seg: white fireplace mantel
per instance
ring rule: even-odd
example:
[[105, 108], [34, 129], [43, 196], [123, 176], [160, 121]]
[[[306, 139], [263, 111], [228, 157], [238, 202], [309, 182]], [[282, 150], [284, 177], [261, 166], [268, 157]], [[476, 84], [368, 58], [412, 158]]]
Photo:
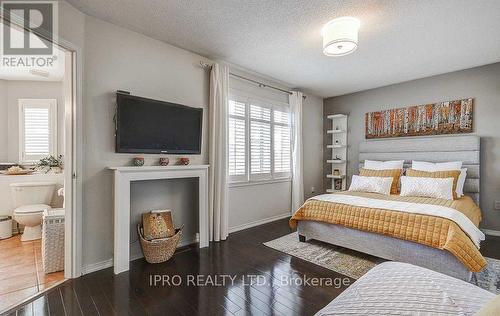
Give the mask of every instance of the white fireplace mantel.
[[199, 178], [199, 247], [201, 248], [209, 246], [208, 194], [208, 171], [209, 165], [188, 165], [186, 166], [154, 166], [132, 167], [107, 167], [114, 172], [114, 273], [117, 274], [129, 270], [130, 252], [130, 184], [133, 181], [186, 178]]

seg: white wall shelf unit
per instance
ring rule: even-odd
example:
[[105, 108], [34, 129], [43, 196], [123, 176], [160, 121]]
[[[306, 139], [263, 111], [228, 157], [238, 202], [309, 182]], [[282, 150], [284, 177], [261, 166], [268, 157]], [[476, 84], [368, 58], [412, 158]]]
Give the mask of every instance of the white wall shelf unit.
[[331, 158], [326, 161], [327, 163], [331, 164], [331, 171], [325, 176], [332, 181], [330, 188], [326, 190], [327, 193], [331, 193], [346, 190], [347, 168], [347, 155], [348, 143], [347, 139], [348, 121], [348, 116], [344, 114], [335, 114], [333, 115], [328, 115], [327, 118], [331, 123], [331, 129], [327, 130], [327, 134], [331, 135], [331, 144], [327, 144], [327, 149], [331, 149]]

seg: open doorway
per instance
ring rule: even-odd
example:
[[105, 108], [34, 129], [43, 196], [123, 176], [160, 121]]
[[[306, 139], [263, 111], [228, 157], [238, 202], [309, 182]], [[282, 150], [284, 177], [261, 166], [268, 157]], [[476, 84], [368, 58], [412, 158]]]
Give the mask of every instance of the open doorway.
[[[75, 179], [76, 152], [75, 139], [76, 105], [76, 52], [59, 43], [54, 43], [55, 66], [49, 69], [34, 66], [20, 67], [0, 67], [0, 313], [62, 282], [67, 278], [75, 276], [75, 268], [76, 235], [74, 231]], [[16, 24], [11, 22], [8, 26], [14, 29], [13, 35], [24, 30]]]

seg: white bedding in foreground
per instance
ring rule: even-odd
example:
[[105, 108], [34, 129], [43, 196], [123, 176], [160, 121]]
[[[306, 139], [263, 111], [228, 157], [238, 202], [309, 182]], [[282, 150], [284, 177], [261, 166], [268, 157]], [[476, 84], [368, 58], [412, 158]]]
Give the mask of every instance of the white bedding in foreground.
[[339, 315], [473, 315], [484, 305], [496, 296], [495, 295], [474, 285], [446, 275], [423, 268], [404, 263], [394, 262], [385, 262], [372, 269], [343, 292], [323, 309], [318, 312], [315, 316]]
[[324, 194], [310, 198], [313, 200], [317, 200], [363, 207], [376, 208], [411, 213], [434, 216], [445, 218], [453, 221], [469, 236], [476, 246], [478, 249], [481, 241], [485, 239], [484, 233], [466, 216], [462, 213], [452, 208], [437, 205], [384, 200], [349, 195], [337, 194]]

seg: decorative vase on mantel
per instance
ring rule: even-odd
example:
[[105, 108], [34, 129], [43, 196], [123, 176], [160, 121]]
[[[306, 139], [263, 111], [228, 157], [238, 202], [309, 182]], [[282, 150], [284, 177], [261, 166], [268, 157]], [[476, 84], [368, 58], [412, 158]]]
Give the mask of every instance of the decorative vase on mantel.
[[178, 164], [179, 165], [189, 165], [190, 161], [190, 159], [186, 157], [181, 157], [180, 159], [179, 157]]
[[168, 166], [169, 162], [169, 158], [167, 157], [163, 157], [159, 158], [159, 165], [162, 166]]
[[134, 157], [133, 160], [133, 165], [139, 167], [139, 166], [143, 166], [144, 164], [144, 157]]

